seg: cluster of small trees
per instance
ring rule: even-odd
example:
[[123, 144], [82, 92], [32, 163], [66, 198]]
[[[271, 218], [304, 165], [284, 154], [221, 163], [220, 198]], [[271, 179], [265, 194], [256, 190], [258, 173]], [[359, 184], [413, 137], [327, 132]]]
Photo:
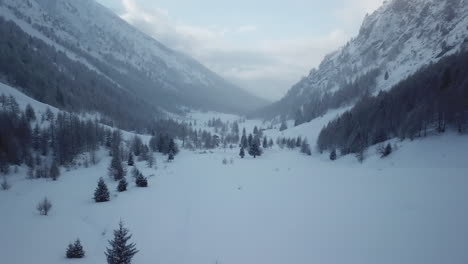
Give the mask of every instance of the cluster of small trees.
[[[113, 236], [114, 236], [112, 240], [109, 240], [110, 247], [107, 248], [105, 252], [106, 259], [108, 264], [130, 264], [133, 258], [138, 252], [135, 243], [130, 243], [129, 240], [131, 239], [132, 235], [129, 234], [129, 230], [125, 228], [122, 221], [120, 221], [118, 229], [114, 230]], [[74, 243], [69, 244], [66, 250], [66, 257], [69, 259], [79, 259], [85, 257], [85, 252], [81, 243], [80, 239], [76, 239]]]
[[397, 137], [401, 139], [422, 137], [432, 132], [443, 133], [449, 125], [462, 133], [466, 131], [468, 126], [468, 106], [466, 98], [468, 98], [468, 50], [445, 58], [435, 64], [430, 65], [398, 84], [388, 92], [380, 92], [376, 97], [366, 96], [361, 100], [349, 111], [343, 114], [323, 128], [319, 136], [317, 143], [319, 151], [339, 149], [342, 154], [356, 153], [361, 154], [369, 146], [384, 142], [391, 138]]
[[242, 136], [240, 140], [240, 150], [239, 155], [241, 158], [245, 158], [245, 152], [247, 151], [249, 155], [253, 156], [255, 158], [262, 155], [264, 149], [271, 148], [274, 144], [272, 139], [269, 139], [265, 136], [263, 136], [263, 132], [255, 126], [252, 133], [247, 136], [245, 128], [243, 129]]
[[306, 138], [302, 139], [304, 138], [300, 137], [295, 138], [291, 138], [281, 137], [277, 138], [276, 142], [277, 144], [281, 149], [286, 148], [290, 149], [294, 149], [298, 148], [299, 149], [301, 153], [303, 153], [307, 155], [311, 155], [311, 149], [309, 144]]

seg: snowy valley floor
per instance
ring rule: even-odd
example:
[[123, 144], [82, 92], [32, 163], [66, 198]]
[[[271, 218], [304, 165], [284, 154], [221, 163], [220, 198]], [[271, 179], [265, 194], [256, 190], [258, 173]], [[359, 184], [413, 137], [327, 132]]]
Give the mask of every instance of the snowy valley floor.
[[[144, 169], [146, 175], [155, 174], [149, 181], [149, 189], [139, 189], [132, 185], [128, 192], [119, 194], [113, 191], [110, 203], [97, 204], [93, 203], [92, 196], [98, 177], [105, 176], [111, 190], [116, 186], [105, 174], [109, 160], [104, 157], [96, 167], [65, 172], [57, 182], [24, 179], [24, 175], [9, 176], [14, 186], [10, 191], [0, 191], [1, 232], [0, 245], [2, 264], [35, 263], [105, 263], [104, 249], [121, 218], [132, 232], [139, 251], [133, 263], [227, 264], [344, 263], [445, 263], [468, 263], [468, 172], [465, 155], [468, 145], [466, 137], [449, 135], [410, 143], [387, 160], [371, 159], [361, 165], [352, 158], [344, 158], [334, 163], [317, 154], [310, 157], [292, 151], [269, 150], [259, 159], [248, 158], [241, 160], [237, 155], [238, 149], [204, 154], [183, 151], [173, 163], [166, 163], [158, 156], [158, 171]], [[83, 260], [71, 261], [64, 258], [65, 249], [68, 243], [78, 237], [81, 239], [87, 255]], [[45, 217], [36, 214], [35, 205], [46, 195], [53, 203], [51, 214]], [[425, 156], [424, 148], [431, 148], [445, 140], [458, 140], [459, 144], [439, 148], [437, 154]], [[398, 165], [412, 154], [415, 166]], [[222, 165], [223, 157], [234, 160], [234, 164]]]

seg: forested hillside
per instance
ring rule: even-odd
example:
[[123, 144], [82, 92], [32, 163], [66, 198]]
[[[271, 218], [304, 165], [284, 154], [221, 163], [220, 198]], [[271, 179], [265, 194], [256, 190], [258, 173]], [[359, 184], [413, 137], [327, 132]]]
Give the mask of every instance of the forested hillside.
[[441, 133], [451, 127], [462, 133], [466, 132], [468, 124], [468, 51], [464, 51], [443, 59], [438, 63], [427, 66], [397, 85], [389, 91], [382, 91], [376, 96], [365, 96], [349, 111], [327, 125], [321, 132], [317, 143], [320, 151], [339, 149], [343, 155], [351, 153], [360, 153], [369, 146], [397, 137], [401, 139], [421, 137], [434, 132]]

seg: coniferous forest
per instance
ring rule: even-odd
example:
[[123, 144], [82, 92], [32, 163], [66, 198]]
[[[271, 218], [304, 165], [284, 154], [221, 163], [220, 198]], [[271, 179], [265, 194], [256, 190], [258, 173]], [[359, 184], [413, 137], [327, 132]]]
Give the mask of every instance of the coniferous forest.
[[468, 123], [468, 52], [465, 51], [443, 59], [437, 63], [427, 66], [397, 85], [389, 91], [382, 91], [376, 96], [365, 96], [350, 110], [328, 124], [320, 133], [317, 143], [319, 151], [339, 149], [342, 155], [361, 152], [369, 146], [377, 144], [396, 137], [402, 139], [412, 139], [425, 136], [429, 133], [441, 133], [450, 127], [461, 133], [466, 132]]

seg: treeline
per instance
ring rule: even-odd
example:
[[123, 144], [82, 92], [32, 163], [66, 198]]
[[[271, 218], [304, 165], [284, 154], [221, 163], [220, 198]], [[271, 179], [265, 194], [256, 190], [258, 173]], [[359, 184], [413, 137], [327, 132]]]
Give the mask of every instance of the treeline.
[[28, 95], [44, 103], [72, 112], [85, 112], [96, 111], [113, 121], [107, 121], [108, 124], [117, 126], [124, 129], [131, 129], [141, 131], [150, 127], [158, 110], [147, 102], [138, 98], [131, 93], [79, 62], [70, 59], [67, 55], [42, 41], [25, 33], [13, 22], [0, 18], [0, 70], [0, 78], [15, 87], [20, 88]]
[[154, 158], [151, 154], [155, 151], [174, 156], [178, 153], [178, 147], [173, 134], [186, 126], [182, 125], [175, 126], [175, 121], [166, 120], [161, 123], [174, 125], [154, 133], [159, 134], [158, 144], [150, 147], [142, 141], [139, 136], [135, 136], [129, 141], [124, 140], [120, 131], [103, 126], [96, 120], [82, 119], [71, 113], [60, 112], [56, 114], [48, 109], [38, 117], [34, 110], [29, 104], [23, 111], [19, 106], [14, 97], [1, 94], [0, 99], [0, 173], [8, 174], [10, 165], [19, 166], [25, 164], [28, 168], [28, 177], [33, 178], [53, 178], [58, 166], [71, 166], [76, 165], [77, 157], [82, 154], [90, 154], [85, 158], [86, 163], [96, 164], [95, 152], [101, 147], [109, 149], [109, 153], [119, 163], [133, 155], [141, 161], [146, 161], [152, 165]]
[[370, 94], [375, 90], [376, 82], [376, 77], [380, 74], [380, 70], [375, 69], [368, 72], [362, 76], [351, 82], [344, 83], [337, 91], [333, 92], [328, 91], [324, 93], [321, 91], [314, 91], [310, 97], [309, 101], [296, 111], [294, 118], [295, 120], [295, 126], [305, 123], [325, 114], [330, 109], [336, 109], [342, 107]]
[[320, 151], [339, 149], [341, 154], [362, 153], [368, 146], [383, 142], [391, 138], [397, 137], [401, 139], [409, 138], [422, 137], [433, 131], [443, 133], [449, 126], [453, 127], [461, 133], [466, 132], [468, 119], [468, 52], [464, 51], [443, 59], [437, 63], [427, 66], [405, 80], [401, 82], [388, 92], [380, 92], [376, 97], [366, 96], [349, 111], [327, 125], [320, 133], [317, 144]]

